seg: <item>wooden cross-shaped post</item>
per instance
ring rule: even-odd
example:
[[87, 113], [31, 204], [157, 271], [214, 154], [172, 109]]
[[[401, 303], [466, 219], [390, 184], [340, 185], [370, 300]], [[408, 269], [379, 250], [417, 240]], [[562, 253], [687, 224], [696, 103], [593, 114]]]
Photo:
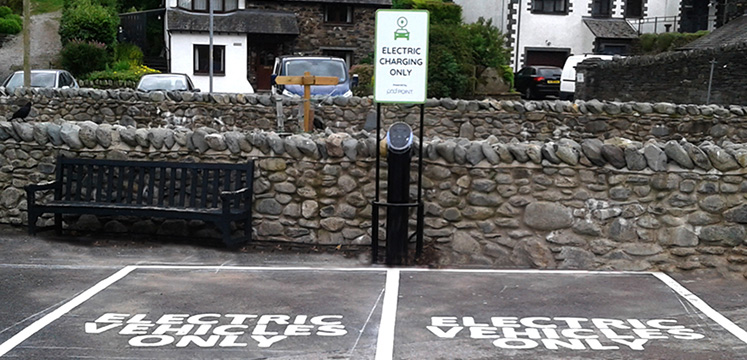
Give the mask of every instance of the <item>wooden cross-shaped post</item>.
[[311, 93], [311, 85], [337, 85], [339, 81], [338, 77], [318, 76], [313, 76], [308, 71], [302, 76], [280, 76], [276, 77], [275, 82], [281, 85], [304, 85], [304, 131], [309, 133], [312, 129], [313, 121], [311, 117], [310, 99]]

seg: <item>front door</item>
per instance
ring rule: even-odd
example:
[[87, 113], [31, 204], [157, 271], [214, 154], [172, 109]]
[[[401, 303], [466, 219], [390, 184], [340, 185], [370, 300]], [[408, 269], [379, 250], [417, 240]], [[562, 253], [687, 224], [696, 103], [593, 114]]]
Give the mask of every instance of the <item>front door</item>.
[[256, 77], [256, 90], [270, 90], [271, 86], [271, 78], [275, 57], [279, 55], [280, 46], [275, 44], [258, 44], [253, 49], [253, 59], [252, 70]]

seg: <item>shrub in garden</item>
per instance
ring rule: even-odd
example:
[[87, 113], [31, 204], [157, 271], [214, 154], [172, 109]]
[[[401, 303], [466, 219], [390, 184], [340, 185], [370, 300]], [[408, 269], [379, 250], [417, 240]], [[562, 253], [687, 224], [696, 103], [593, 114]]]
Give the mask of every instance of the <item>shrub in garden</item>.
[[351, 76], [357, 74], [359, 79], [358, 86], [353, 88], [353, 92], [355, 96], [368, 96], [373, 94], [373, 86], [374, 66], [369, 64], [360, 64], [352, 67], [350, 71]]
[[17, 34], [21, 32], [22, 28], [22, 20], [20, 16], [14, 13], [9, 7], [5, 6], [0, 6], [0, 34]]
[[102, 43], [92, 41], [72, 40], [65, 45], [61, 52], [61, 60], [62, 66], [73, 74], [74, 76], [79, 77], [91, 72], [105, 69], [110, 58], [105, 45]]
[[102, 6], [91, 2], [91, 0], [71, 0], [66, 3], [60, 22], [60, 27], [59, 32], [63, 46], [75, 39], [85, 41], [93, 41], [98, 42], [110, 47], [109, 51], [113, 52], [119, 23], [119, 18], [112, 8]]
[[[10, 9], [11, 13], [20, 14], [22, 13], [23, 7], [23, 0], [0, 0], [0, 8], [2, 7], [6, 7]], [[4, 17], [4, 15], [0, 15], [0, 17]]]

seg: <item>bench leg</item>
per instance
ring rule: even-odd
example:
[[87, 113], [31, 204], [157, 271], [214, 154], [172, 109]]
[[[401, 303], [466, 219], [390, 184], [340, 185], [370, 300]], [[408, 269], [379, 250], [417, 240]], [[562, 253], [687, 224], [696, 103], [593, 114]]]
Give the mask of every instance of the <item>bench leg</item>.
[[231, 231], [230, 222], [224, 221], [218, 221], [220, 222], [215, 222], [216, 226], [218, 227], [221, 232], [222, 236], [222, 241], [226, 246], [230, 246], [232, 242], [231, 239]]
[[28, 225], [29, 235], [35, 235], [37, 230], [36, 227], [36, 223], [38, 219], [39, 215], [39, 214], [34, 211], [28, 211]]
[[57, 212], [54, 216], [54, 228], [57, 235], [61, 235], [62, 233], [62, 214], [58, 214]]

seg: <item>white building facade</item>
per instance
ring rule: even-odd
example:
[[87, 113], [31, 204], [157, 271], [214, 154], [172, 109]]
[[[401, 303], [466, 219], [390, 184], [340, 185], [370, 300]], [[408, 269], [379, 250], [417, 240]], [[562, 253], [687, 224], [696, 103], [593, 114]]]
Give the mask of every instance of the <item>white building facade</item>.
[[[175, 16], [188, 16], [199, 19], [201, 23], [208, 23], [207, 0], [166, 0], [166, 21], [167, 27], [165, 42], [169, 51], [168, 61], [171, 72], [188, 74], [192, 79], [196, 87], [207, 93], [211, 88], [210, 83], [209, 55], [210, 35], [201, 25], [189, 30], [173, 26]], [[224, 28], [218, 26], [218, 31], [214, 30], [213, 39], [213, 63], [212, 92], [254, 93], [254, 90], [247, 78], [247, 33], [226, 32]], [[213, 0], [213, 6], [218, 9], [214, 13], [214, 22], [226, 16], [227, 12], [244, 8], [245, 4], [244, 0]]]
[[[568, 56], [584, 54], [613, 54], [627, 55], [634, 39], [643, 33], [660, 33], [670, 31], [693, 31], [713, 28], [715, 9], [709, 0], [456, 0], [463, 8], [464, 22], [475, 22], [479, 17], [493, 18], [493, 24], [507, 35], [512, 54], [511, 65], [515, 72], [527, 65], [553, 65], [561, 67]], [[502, 22], [495, 20], [495, 16], [503, 16], [506, 20]], [[505, 28], [500, 27], [501, 22], [505, 24]]]

